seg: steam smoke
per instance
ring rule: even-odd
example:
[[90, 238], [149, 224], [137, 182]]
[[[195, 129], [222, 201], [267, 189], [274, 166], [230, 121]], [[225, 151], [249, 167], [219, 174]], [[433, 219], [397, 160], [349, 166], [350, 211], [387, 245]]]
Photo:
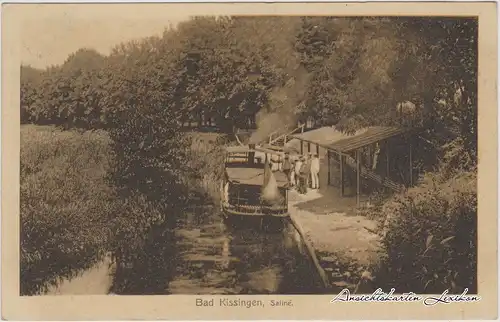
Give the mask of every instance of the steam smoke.
[[282, 133], [295, 124], [297, 120], [296, 116], [293, 112], [283, 109], [279, 109], [281, 110], [269, 112], [267, 111], [262, 111], [257, 114], [257, 130], [253, 132], [249, 140], [249, 144], [258, 144], [266, 140], [272, 132]]
[[280, 193], [278, 187], [275, 177], [269, 166], [269, 160], [266, 155], [266, 159], [264, 169], [264, 180], [261, 193], [261, 201], [266, 204], [273, 206], [283, 203], [283, 198]]
[[278, 187], [276, 180], [273, 174], [271, 172], [270, 177], [268, 183], [263, 188], [261, 194], [261, 198], [265, 203], [272, 204], [279, 204], [282, 200]]
[[282, 134], [295, 128], [297, 124], [297, 117], [301, 107], [304, 102], [309, 81], [310, 76], [304, 68], [297, 63], [287, 74], [288, 78], [287, 82], [282, 86], [274, 88], [270, 94], [269, 107], [261, 109], [256, 118], [257, 125], [257, 129], [251, 136], [249, 140], [249, 144], [257, 144], [262, 142], [268, 138], [273, 132], [278, 132]]

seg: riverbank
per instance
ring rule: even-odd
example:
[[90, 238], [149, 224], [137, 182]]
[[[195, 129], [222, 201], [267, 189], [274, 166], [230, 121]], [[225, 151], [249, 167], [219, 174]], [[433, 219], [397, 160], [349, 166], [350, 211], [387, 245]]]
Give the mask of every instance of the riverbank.
[[[119, 196], [116, 182], [110, 181], [111, 174], [115, 172], [117, 164], [110, 134], [105, 131], [62, 130], [54, 126], [21, 125], [20, 174], [20, 198], [21, 202], [20, 227], [21, 250], [20, 255], [20, 293], [24, 295], [47, 294], [107, 294], [112, 283], [107, 261], [95, 263], [95, 256], [100, 253], [114, 251], [119, 247], [121, 251], [139, 253], [133, 247], [140, 247], [151, 230], [152, 222], [162, 220], [163, 214], [155, 203], [147, 200], [143, 194], [129, 195], [125, 201]], [[219, 134], [189, 133], [193, 141], [185, 161], [189, 167], [197, 171], [194, 179], [186, 176], [185, 186], [192, 190], [188, 195], [191, 204], [204, 202], [203, 198], [218, 198], [218, 185], [214, 184], [220, 175], [217, 171], [220, 167], [222, 154], [217, 152]], [[156, 196], [165, 194], [163, 189]]]
[[89, 269], [83, 271], [76, 276], [70, 279], [67, 278], [63, 279], [56, 285], [49, 287], [45, 295], [108, 295], [113, 281], [114, 265], [110, 257], [107, 257]]
[[[309, 191], [305, 196], [293, 191], [289, 192], [289, 209], [292, 221], [303, 233], [303, 237], [313, 249], [321, 270], [325, 274], [329, 284], [334, 290], [348, 288], [351, 292], [364, 293], [372, 290], [370, 270], [378, 264], [380, 244], [380, 238], [376, 233], [376, 222], [356, 213], [355, 208], [355, 198], [340, 198], [334, 189], [327, 188], [319, 191]], [[360, 282], [363, 275], [363, 283]]]

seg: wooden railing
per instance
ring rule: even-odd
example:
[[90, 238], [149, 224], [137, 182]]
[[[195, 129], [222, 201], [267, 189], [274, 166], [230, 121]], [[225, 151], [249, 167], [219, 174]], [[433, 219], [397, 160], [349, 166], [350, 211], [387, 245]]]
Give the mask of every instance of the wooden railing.
[[305, 124], [300, 125], [300, 126], [289, 132], [278, 136], [273, 139], [272, 136], [274, 134], [278, 132], [278, 131], [273, 132], [271, 135], [270, 135], [268, 144], [272, 145], [277, 142], [281, 140], [283, 140], [283, 145], [286, 144], [286, 140], [288, 136], [296, 133], [300, 130], [302, 134], [304, 132]]
[[275, 130], [277, 131], [273, 131], [270, 135], [269, 133], [268, 142], [274, 141], [273, 140], [273, 136], [279, 133], [279, 131]]
[[[393, 181], [386, 177], [385, 178], [369, 170], [364, 167], [360, 166], [360, 175], [366, 178], [374, 181], [381, 185], [382, 185], [392, 190], [397, 192], [401, 191], [404, 187], [401, 185]], [[356, 160], [352, 157], [345, 155], [346, 164], [349, 166], [354, 169], [356, 169]]]

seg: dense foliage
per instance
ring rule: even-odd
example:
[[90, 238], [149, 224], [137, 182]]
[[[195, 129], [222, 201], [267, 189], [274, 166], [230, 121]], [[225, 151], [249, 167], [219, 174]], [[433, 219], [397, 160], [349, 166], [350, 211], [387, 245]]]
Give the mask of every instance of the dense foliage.
[[[166, 30], [161, 37], [153, 37], [116, 46], [110, 55], [104, 56], [92, 50], [82, 49], [70, 56], [64, 64], [41, 71], [24, 65], [21, 69], [21, 122], [84, 129], [104, 129], [109, 133], [115, 162], [108, 175], [124, 204], [131, 208], [120, 217], [128, 223], [134, 220], [142, 225], [120, 225], [118, 244], [126, 240], [131, 245], [140, 244], [143, 232], [171, 217], [188, 204], [190, 182], [187, 178], [206, 182], [217, 176], [214, 164], [218, 154], [210, 154], [181, 132], [184, 124], [214, 124], [226, 133], [257, 124], [259, 129], [253, 140], [260, 141], [271, 132], [293, 126], [298, 119], [312, 117], [318, 125], [336, 125], [347, 133], [364, 126], [399, 124], [418, 128], [421, 151], [414, 156], [425, 169], [440, 172], [440, 181], [449, 182], [460, 171], [474, 172], [477, 160], [477, 19], [427, 18], [246, 17], [197, 17]], [[403, 205], [394, 211], [397, 220], [387, 236], [386, 246], [392, 271], [406, 285], [415, 286], [407, 281], [418, 268], [397, 267], [398, 263], [412, 263], [433, 271], [424, 261], [412, 261], [421, 254], [420, 243], [413, 247], [407, 233], [414, 232], [419, 243], [432, 235], [435, 242], [455, 236], [446, 246], [450, 259], [439, 270], [463, 261], [457, 249], [465, 239], [475, 246], [475, 234], [462, 235], [462, 219], [475, 226], [475, 208], [469, 208], [463, 201], [475, 202], [470, 194], [464, 195], [461, 189], [447, 192], [453, 202], [447, 202], [439, 189], [427, 192], [428, 185], [422, 182], [422, 188], [400, 195]], [[461, 271], [454, 280], [446, 276], [436, 287], [451, 283], [465, 285], [464, 266], [451, 272]], [[436, 263], [441, 251], [427, 251], [424, 257], [431, 256]], [[400, 245], [408, 245], [404, 253], [395, 250]], [[213, 161], [205, 162], [199, 156], [211, 157]], [[422, 285], [432, 286], [426, 277]], [[199, 171], [213, 171], [209, 176]]]
[[384, 205], [383, 211], [391, 215], [386, 222], [387, 233], [384, 239], [384, 247], [387, 252], [379, 278], [384, 287], [394, 287], [400, 292], [410, 292], [439, 294], [447, 289], [451, 292], [461, 293], [467, 287], [470, 293], [477, 293], [477, 175], [473, 172], [458, 173], [449, 180], [445, 180], [439, 175], [427, 175], [423, 183], [404, 194], [396, 196]]
[[63, 132], [51, 128], [27, 127], [23, 126], [21, 130], [21, 156], [20, 199], [21, 237], [20, 241], [21, 275], [21, 294], [31, 294], [41, 292], [60, 278], [74, 276], [78, 271], [91, 265], [103, 256], [107, 250], [113, 230], [111, 223], [117, 206], [116, 196], [104, 179], [110, 166], [109, 136], [101, 132], [81, 134], [67, 131]]
[[[159, 109], [168, 109], [169, 120], [185, 124], [213, 124], [230, 133], [237, 127], [251, 127], [258, 112], [266, 114], [278, 109], [282, 126], [288, 126], [299, 117], [314, 117], [316, 124], [336, 124], [348, 132], [367, 125], [401, 123], [401, 117], [417, 118], [411, 125], [424, 127], [423, 137], [435, 151], [459, 136], [464, 148], [457, 156], [456, 163], [473, 163], [477, 154], [477, 45], [477, 19], [425, 18], [245, 17], [198, 17], [180, 24], [174, 29], [166, 29], [162, 37], [153, 37], [116, 46], [110, 56], [103, 56], [92, 50], [82, 49], [70, 56], [64, 64], [40, 71], [23, 65], [21, 81], [21, 111], [23, 123], [54, 124], [69, 127], [110, 128], [127, 106], [143, 106], [153, 98]], [[262, 124], [263, 132], [271, 132], [277, 128]], [[402, 102], [413, 102], [398, 109], [397, 105]]]

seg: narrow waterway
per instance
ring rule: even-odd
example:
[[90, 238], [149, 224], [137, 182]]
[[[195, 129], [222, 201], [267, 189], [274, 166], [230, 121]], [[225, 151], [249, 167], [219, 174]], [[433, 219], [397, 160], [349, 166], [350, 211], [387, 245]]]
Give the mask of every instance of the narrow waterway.
[[[178, 218], [172, 233], [159, 234], [142, 255], [142, 260], [121, 273], [119, 277], [124, 288], [118, 293], [127, 294], [314, 294], [321, 293], [320, 280], [316, 271], [306, 252], [299, 235], [290, 223], [286, 221], [273, 229], [264, 231], [251, 223], [235, 226], [223, 222], [222, 217], [216, 207], [205, 206], [196, 208]], [[162, 240], [163, 236], [168, 236], [168, 240]]]

